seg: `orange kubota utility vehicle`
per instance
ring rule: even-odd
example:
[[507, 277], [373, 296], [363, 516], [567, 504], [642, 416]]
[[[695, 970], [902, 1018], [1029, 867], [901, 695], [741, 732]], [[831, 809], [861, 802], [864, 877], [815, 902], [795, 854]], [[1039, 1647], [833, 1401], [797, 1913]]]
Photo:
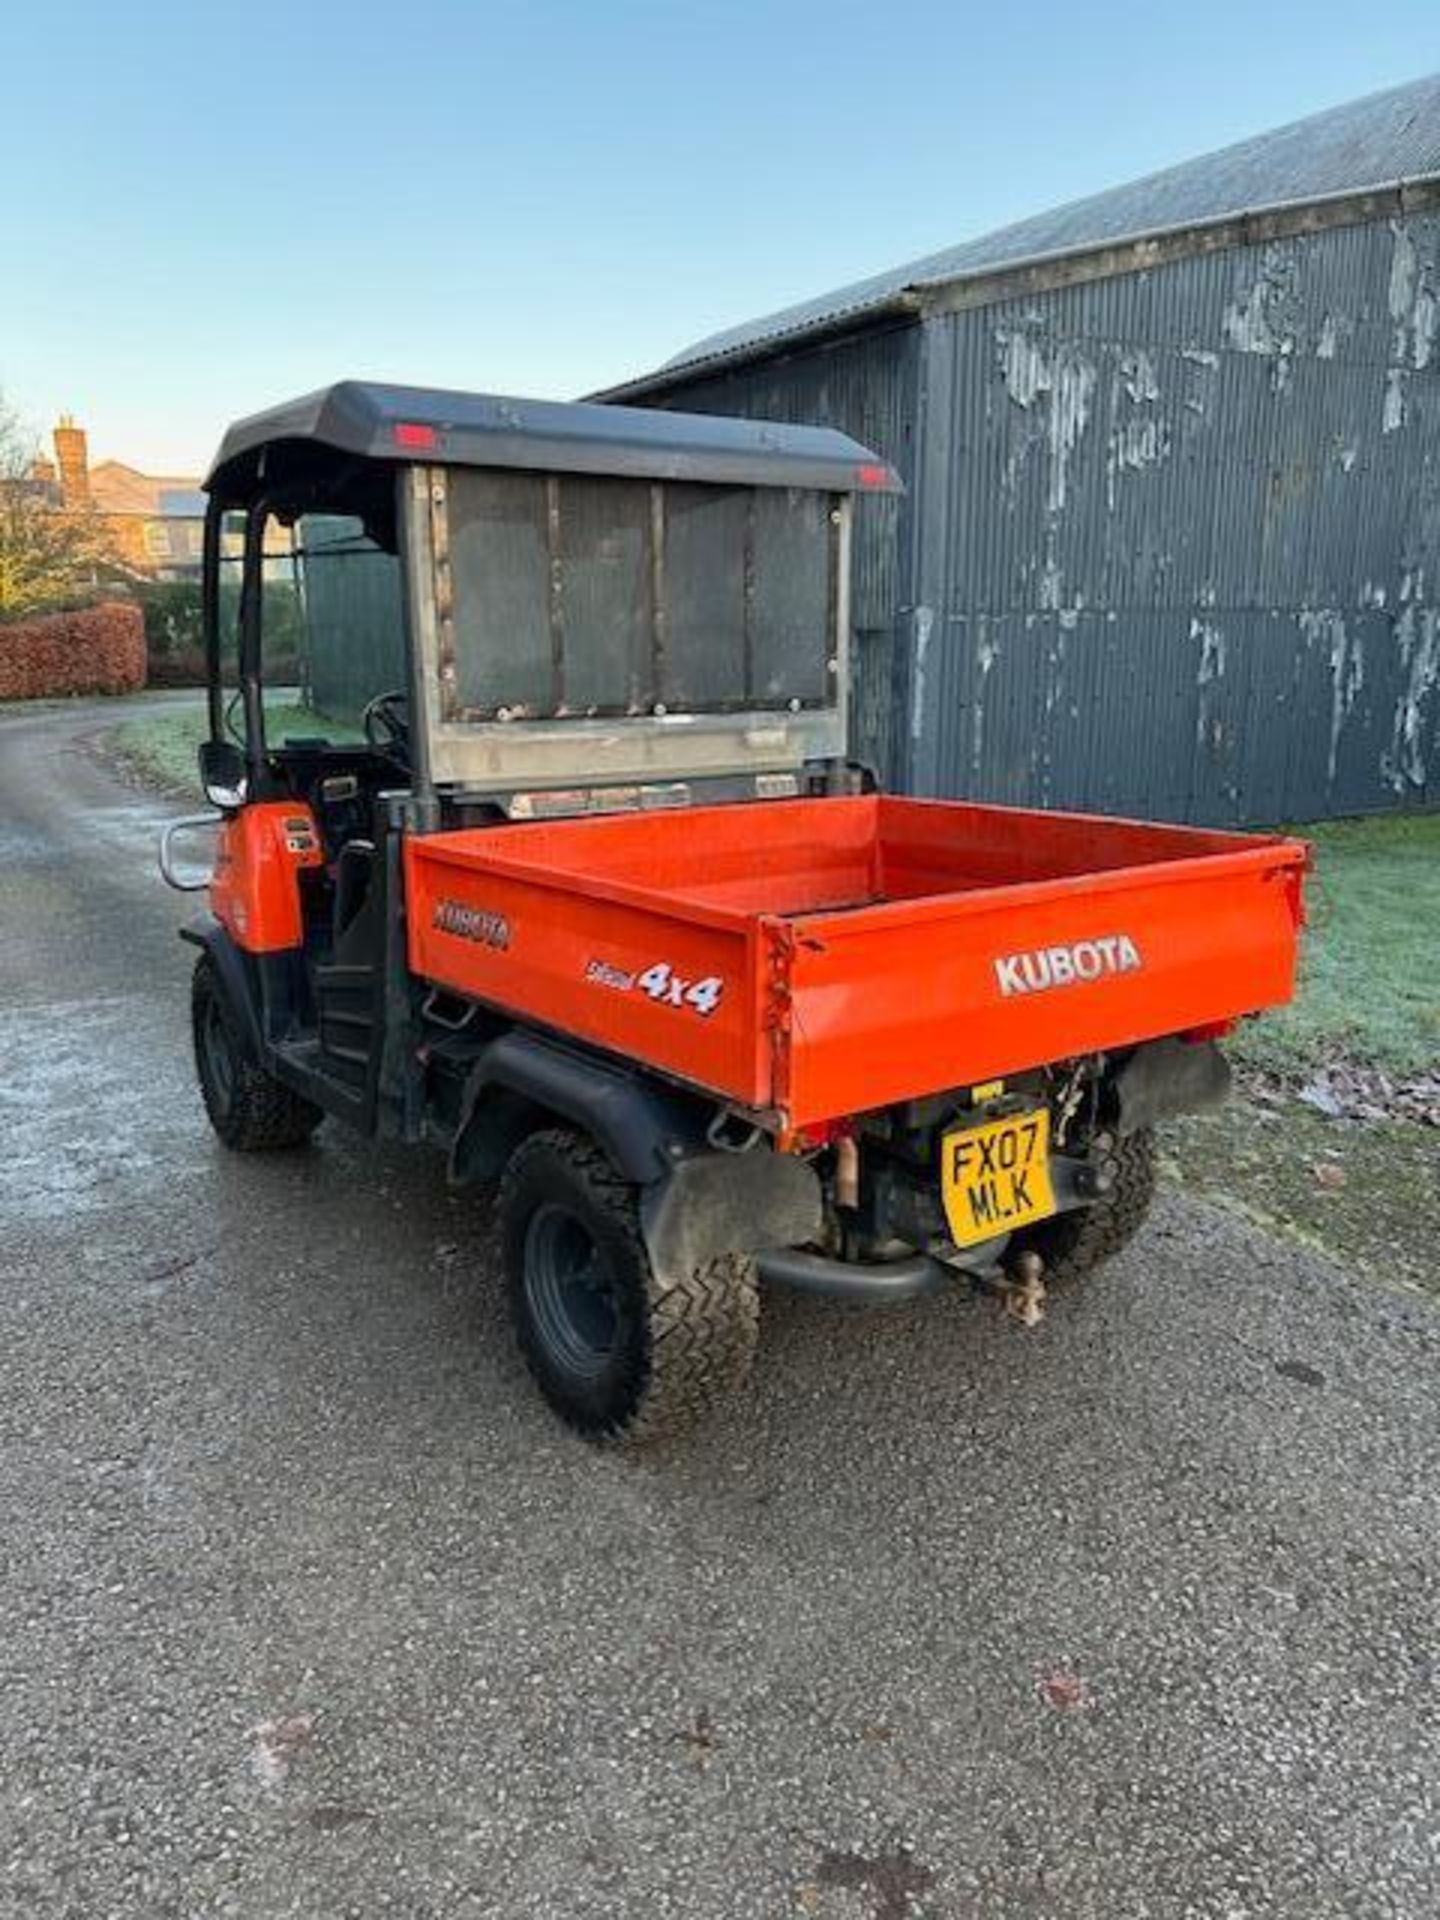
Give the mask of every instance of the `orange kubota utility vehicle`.
[[1228, 1075], [1216, 1041], [1236, 1019], [1291, 995], [1307, 850], [1296, 841], [884, 795], [847, 756], [848, 542], [854, 495], [897, 487], [888, 467], [838, 431], [345, 383], [235, 425], [210, 475], [205, 567], [210, 729], [200, 768], [220, 829], [193, 986], [193, 1038], [203, 1098], [220, 1139], [241, 1151], [296, 1146], [330, 1113], [366, 1133], [439, 1144], [456, 1181], [499, 1181], [498, 1221], [517, 1336], [542, 1391], [587, 1436], [634, 1441], [683, 1422], [744, 1375], [755, 1346], [761, 1287], [783, 1284], [857, 1301], [900, 1299], [969, 1276], [1033, 1312], [1045, 1286], [1089, 1271], [1136, 1233], [1153, 1190], [1157, 1120], [1223, 1098]]

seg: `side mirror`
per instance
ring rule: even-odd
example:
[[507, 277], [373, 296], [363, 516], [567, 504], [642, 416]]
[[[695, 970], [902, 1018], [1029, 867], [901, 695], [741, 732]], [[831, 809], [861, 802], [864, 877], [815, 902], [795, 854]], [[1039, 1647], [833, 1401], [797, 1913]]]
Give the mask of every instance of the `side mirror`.
[[206, 797], [212, 805], [225, 812], [243, 807], [248, 793], [244, 758], [241, 750], [234, 742], [210, 739], [200, 745], [198, 755], [200, 779]]

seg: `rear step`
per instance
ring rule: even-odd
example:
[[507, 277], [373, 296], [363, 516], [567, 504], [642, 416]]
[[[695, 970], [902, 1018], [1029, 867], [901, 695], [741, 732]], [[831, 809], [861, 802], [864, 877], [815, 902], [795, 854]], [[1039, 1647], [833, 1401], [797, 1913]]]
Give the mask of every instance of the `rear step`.
[[315, 970], [315, 989], [318, 1014], [319, 1070], [329, 1072], [348, 1085], [362, 1090], [368, 1078], [376, 1036], [375, 998], [377, 978], [375, 966], [365, 963], [321, 963]]
[[356, 1110], [357, 1119], [365, 1103], [364, 1075], [357, 1080], [349, 1071], [341, 1072], [339, 1064], [328, 1051], [324, 1051], [316, 1037], [279, 1042], [274, 1051], [279, 1077], [298, 1092], [324, 1106], [334, 1106], [334, 1096]]

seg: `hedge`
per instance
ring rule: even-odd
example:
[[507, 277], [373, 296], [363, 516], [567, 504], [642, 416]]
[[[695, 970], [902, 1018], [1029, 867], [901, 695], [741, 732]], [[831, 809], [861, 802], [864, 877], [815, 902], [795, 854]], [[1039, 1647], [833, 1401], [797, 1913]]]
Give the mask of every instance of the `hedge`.
[[206, 674], [203, 644], [201, 587], [198, 581], [138, 583], [134, 589], [143, 616], [147, 654], [147, 679], [152, 686], [204, 686]]
[[73, 694], [134, 692], [146, 683], [146, 655], [144, 625], [140, 608], [130, 603], [106, 602], [87, 608], [27, 618], [0, 626], [0, 699], [21, 699]]
[[[133, 589], [144, 616], [149, 684], [153, 686], [204, 686], [207, 677], [203, 638], [202, 591], [199, 581], [138, 582]], [[265, 581], [262, 614], [266, 679], [271, 686], [294, 684], [301, 678], [299, 656], [302, 626], [298, 594], [288, 582]], [[222, 579], [220, 594], [220, 623], [227, 681], [234, 678], [233, 650], [238, 622], [238, 585]]]

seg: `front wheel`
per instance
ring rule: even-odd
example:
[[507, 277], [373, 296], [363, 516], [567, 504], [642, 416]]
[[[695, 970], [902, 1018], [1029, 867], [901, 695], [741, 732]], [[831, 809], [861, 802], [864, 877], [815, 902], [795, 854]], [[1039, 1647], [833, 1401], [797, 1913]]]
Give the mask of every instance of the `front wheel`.
[[200, 955], [192, 981], [192, 1028], [197, 1075], [208, 1117], [221, 1142], [235, 1151], [262, 1151], [294, 1147], [307, 1141], [323, 1117], [322, 1111], [269, 1074], [251, 1058], [236, 1029], [235, 1018], [209, 954]]
[[1057, 1290], [1073, 1285], [1118, 1253], [1137, 1235], [1147, 1216], [1157, 1183], [1158, 1155], [1154, 1131], [1142, 1128], [1119, 1139], [1112, 1156], [1114, 1183], [1109, 1192], [1085, 1207], [1063, 1214], [1014, 1235], [1011, 1252], [1034, 1251], [1044, 1262], [1044, 1280], [1048, 1289]]
[[664, 1281], [653, 1272], [640, 1231], [636, 1195], [595, 1145], [568, 1129], [533, 1134], [518, 1147], [505, 1173], [498, 1201], [511, 1313], [521, 1350], [544, 1396], [565, 1421], [589, 1439], [633, 1445], [685, 1428], [747, 1377], [758, 1332], [758, 1294], [753, 1260], [734, 1254], [721, 1255], [690, 1274]]

